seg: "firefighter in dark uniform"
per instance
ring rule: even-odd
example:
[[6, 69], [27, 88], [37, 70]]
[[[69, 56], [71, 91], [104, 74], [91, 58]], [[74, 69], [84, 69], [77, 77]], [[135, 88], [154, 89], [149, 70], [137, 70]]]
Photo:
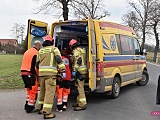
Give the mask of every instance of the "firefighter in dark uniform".
[[77, 102], [73, 105], [74, 109], [74, 111], [85, 110], [86, 108], [86, 104], [87, 104], [85, 95], [84, 86], [86, 76], [88, 72], [86, 64], [86, 55], [85, 50], [78, 46], [78, 44], [77, 40], [73, 39], [69, 42], [69, 45], [72, 50], [73, 55], [72, 58], [72, 68], [73, 66], [72, 76], [76, 78], [78, 93], [80, 94], [77, 97]]
[[53, 105], [54, 101], [54, 97], [56, 88], [56, 77], [58, 72], [57, 67], [58, 67], [62, 74], [62, 78], [65, 78], [66, 76], [65, 70], [65, 66], [61, 58], [61, 56], [60, 52], [58, 48], [53, 46], [53, 42], [54, 42], [51, 36], [47, 35], [44, 39], [45, 40], [42, 45], [43, 45], [43, 48], [40, 49], [37, 56], [37, 65], [39, 68], [39, 76], [40, 88], [40, 93], [38, 98], [38, 102], [37, 109], [40, 111], [38, 112], [39, 114], [43, 113], [44, 115], [44, 119], [50, 119], [55, 117], [55, 114], [52, 114], [51, 112]]
[[36, 58], [38, 53], [38, 49], [39, 50], [41, 46], [41, 42], [37, 40], [34, 43], [33, 47], [27, 50], [24, 54], [22, 62], [21, 69], [22, 78], [24, 82], [26, 90], [27, 90], [27, 94], [26, 99], [25, 109], [27, 113], [30, 113], [35, 111], [35, 105], [37, 97], [38, 89], [38, 82], [37, 77], [38, 73], [36, 67], [35, 68], [36, 64]]

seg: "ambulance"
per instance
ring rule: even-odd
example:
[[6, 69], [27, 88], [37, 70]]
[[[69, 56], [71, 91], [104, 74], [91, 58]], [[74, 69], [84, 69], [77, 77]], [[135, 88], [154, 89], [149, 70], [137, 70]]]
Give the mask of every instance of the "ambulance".
[[121, 87], [134, 83], [136, 83], [140, 86], [144, 86], [148, 83], [149, 79], [149, 75], [147, 71], [146, 59], [145, 54], [142, 49], [135, 33], [132, 28], [119, 24], [107, 21], [101, 20], [94, 20], [89, 16], [87, 20], [73, 20], [54, 22], [49, 29], [47, 23], [35, 20], [28, 20], [28, 32], [27, 36], [28, 40], [28, 48], [31, 48], [35, 40], [44, 41], [43, 39], [46, 34], [48, 34], [52, 36], [54, 40], [54, 46], [58, 47], [60, 50], [65, 51], [68, 56], [71, 56], [71, 51], [69, 47], [69, 42], [71, 39], [75, 39], [79, 42], [79, 46], [85, 49], [86, 53], [88, 72], [88, 76], [85, 85], [85, 89], [89, 91], [101, 93], [108, 93], [112, 98], [116, 98], [119, 96]]

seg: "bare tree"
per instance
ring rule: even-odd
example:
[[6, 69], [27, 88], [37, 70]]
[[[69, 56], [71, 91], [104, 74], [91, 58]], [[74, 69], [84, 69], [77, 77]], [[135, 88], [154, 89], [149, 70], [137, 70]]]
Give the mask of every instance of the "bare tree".
[[11, 32], [12, 32], [10, 36], [11, 36], [19, 42], [17, 43], [21, 43], [24, 39], [24, 36], [25, 26], [26, 25], [22, 24], [15, 23], [12, 29], [11, 28]]
[[85, 19], [89, 18], [87, 17], [90, 16], [94, 19], [100, 19], [110, 15], [108, 11], [106, 11], [105, 7], [102, 0], [73, 0], [74, 2], [73, 1], [71, 5], [74, 10], [74, 12], [75, 16], [79, 18]]
[[[128, 13], [123, 16], [123, 21], [125, 21], [127, 23], [139, 32], [141, 31], [142, 35], [142, 47], [144, 47], [144, 46], [146, 35], [149, 37], [151, 37], [151, 41], [153, 38], [154, 37], [156, 41], [156, 45], [154, 49], [154, 54], [153, 61], [156, 62], [157, 54], [159, 47], [160, 43], [159, 42], [160, 20], [160, 0], [139, 0], [139, 5], [138, 5], [135, 3], [130, 3], [128, 4], [132, 7], [132, 11]], [[134, 12], [134, 16], [133, 14], [130, 14]]]
[[10, 36], [12, 36], [14, 39], [18, 40], [19, 28], [19, 24], [18, 23], [14, 23], [14, 25], [12, 29], [11, 28], [11, 32], [12, 32]]
[[69, 2], [73, 1], [71, 0], [32, 0], [34, 1], [43, 3], [41, 4], [42, 5], [37, 8], [37, 12], [34, 12], [37, 14], [41, 12], [45, 14], [47, 14], [52, 10], [54, 11], [51, 11], [55, 13], [55, 9], [59, 9], [62, 10], [62, 14], [58, 15], [59, 16], [63, 15], [64, 20], [68, 20], [68, 16], [69, 10], [68, 8]]
[[24, 24], [20, 24], [22, 25], [19, 25], [19, 38], [21, 41], [22, 43], [25, 39], [25, 29], [26, 29]]
[[70, 12], [73, 12], [72, 10], [74, 10], [74, 13], [78, 18], [88, 18], [89, 14], [93, 19], [99, 19], [110, 15], [109, 14], [105, 9], [105, 5], [104, 7], [102, 0], [34, 0], [32, 1], [41, 2], [41, 6], [38, 7], [36, 12], [33, 13], [39, 14], [37, 13], [42, 13], [46, 14], [53, 13], [55, 14], [55, 11], [59, 9], [62, 11], [62, 14], [57, 15], [55, 16], [59, 16], [59, 17], [63, 15], [64, 20], [68, 20], [69, 12], [69, 5], [70, 7]]
[[156, 41], [156, 45], [154, 49], [154, 54], [153, 61], [156, 62], [157, 54], [159, 47], [159, 43], [160, 45], [159, 40], [159, 35], [160, 33], [158, 33], [160, 30], [160, 0], [156, 0], [152, 6], [150, 13], [149, 20], [149, 28], [153, 29], [154, 36]]
[[0, 41], [0, 53], [3, 49], [3, 45]]
[[140, 34], [142, 29], [141, 26], [139, 19], [139, 15], [138, 17], [135, 11], [131, 11], [127, 13], [122, 16], [122, 22], [123, 20], [125, 25], [126, 24], [134, 29], [134, 30], [139, 38], [142, 36]]
[[131, 7], [133, 12], [134, 12], [136, 18], [133, 18], [137, 21], [136, 22], [140, 27], [142, 34], [142, 43], [141, 47], [144, 48], [145, 41], [147, 30], [147, 24], [149, 20], [148, 19], [148, 18], [150, 14], [153, 3], [157, 0], [138, 0], [138, 2], [136, 3], [132, 1], [130, 2], [128, 2]]

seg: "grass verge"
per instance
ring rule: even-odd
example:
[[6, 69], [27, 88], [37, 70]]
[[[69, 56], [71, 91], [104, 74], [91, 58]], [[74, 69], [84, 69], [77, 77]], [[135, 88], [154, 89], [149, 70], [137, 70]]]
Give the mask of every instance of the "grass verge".
[[4, 55], [0, 55], [0, 89], [12, 89], [23, 88], [24, 86], [20, 73], [20, 68], [23, 55], [15, 55], [8, 54]]
[[[147, 52], [146, 59], [147, 61], [152, 62], [153, 62], [154, 53], [152, 52]], [[160, 53], [157, 53], [158, 59], [157, 63], [160, 64]]]

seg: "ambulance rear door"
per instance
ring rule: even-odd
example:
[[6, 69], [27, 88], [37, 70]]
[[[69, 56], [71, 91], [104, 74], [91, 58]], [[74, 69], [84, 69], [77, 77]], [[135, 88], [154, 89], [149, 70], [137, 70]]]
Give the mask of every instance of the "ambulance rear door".
[[89, 47], [88, 51], [89, 55], [89, 86], [91, 90], [92, 91], [96, 89], [96, 43], [95, 39], [96, 40], [95, 36], [94, 23], [91, 17], [89, 15], [88, 20], [88, 37], [89, 43], [88, 41]]
[[43, 40], [44, 36], [46, 36], [48, 32], [48, 24], [47, 23], [35, 20], [33, 20], [29, 19], [28, 22], [27, 38], [28, 49], [32, 47], [35, 41], [38, 40], [42, 43], [43, 43], [44, 39]]

